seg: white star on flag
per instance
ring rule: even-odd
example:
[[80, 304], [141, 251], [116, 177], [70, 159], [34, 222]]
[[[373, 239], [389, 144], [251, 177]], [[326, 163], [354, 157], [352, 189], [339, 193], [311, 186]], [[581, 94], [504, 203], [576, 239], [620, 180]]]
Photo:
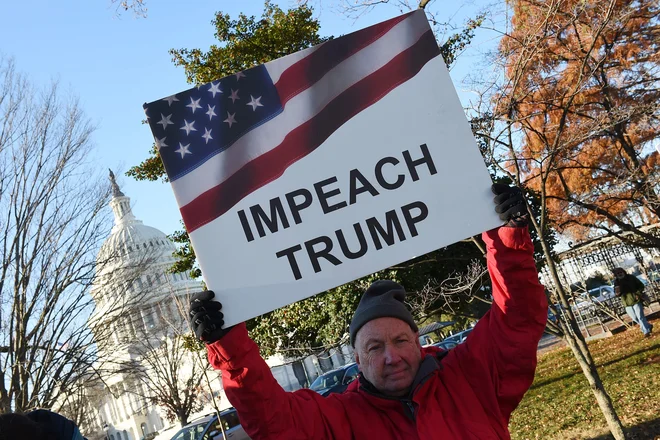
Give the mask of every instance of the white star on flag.
[[253, 111], [255, 111], [257, 107], [260, 107], [264, 105], [260, 103], [261, 96], [255, 99], [252, 95], [250, 95], [251, 99], [251, 101], [245, 105], [252, 106]]
[[214, 99], [216, 94], [217, 93], [223, 93], [221, 89], [220, 88], [220, 84], [219, 82], [216, 84], [211, 83], [211, 86], [209, 90], [208, 90], [210, 94], [211, 92]]
[[195, 100], [191, 97], [191, 99], [190, 97], [191, 103], [185, 106], [192, 109], [192, 113], [194, 114], [197, 108], [202, 108], [202, 107], [199, 103], [201, 99], [202, 98]]
[[174, 152], [181, 154], [181, 158], [185, 158], [183, 157], [187, 154], [192, 154], [189, 150], [190, 144], [184, 145], [181, 143], [179, 143], [179, 148]]
[[239, 91], [238, 89], [236, 90], [231, 89], [231, 96], [228, 98], [232, 100], [232, 103], [239, 99], [238, 92]]
[[169, 146], [165, 143], [166, 137], [164, 137], [161, 139], [155, 138], [155, 142], [157, 150], [159, 150], [164, 147], [168, 147]]
[[186, 119], [185, 121], [184, 119], [184, 126], [179, 129], [184, 130], [186, 131], [186, 135], [189, 135], [190, 131], [197, 131], [194, 127], [194, 125], [195, 121], [191, 121], [189, 124]]
[[209, 120], [211, 120], [213, 116], [217, 116], [218, 115], [214, 112], [215, 106], [211, 107], [211, 106], [207, 104], [208, 106], [208, 111], [205, 113], [209, 116]]
[[162, 100], [167, 101], [169, 106], [171, 106], [173, 101], [178, 101], [180, 100], [176, 98], [176, 95], [172, 95]]
[[235, 113], [231, 114], [228, 112], [227, 111], [228, 117], [222, 122], [224, 122], [228, 123], [230, 128], [231, 128], [232, 124], [236, 123], [237, 122], [235, 119]]
[[161, 124], [162, 125], [164, 130], [166, 129], [167, 125], [174, 125], [174, 124], [171, 120], [172, 114], [168, 115], [167, 117], [165, 116], [161, 113], [161, 117], [162, 117], [161, 121], [157, 122], [157, 124]]
[[237, 72], [235, 75], [237, 79], [237, 81], [239, 81], [241, 77], [245, 77], [245, 74], [242, 72]]
[[213, 139], [211, 135], [211, 131], [213, 130], [208, 130], [206, 127], [204, 128], [205, 132], [202, 136], [206, 141], [206, 144], [208, 144], [208, 141]]

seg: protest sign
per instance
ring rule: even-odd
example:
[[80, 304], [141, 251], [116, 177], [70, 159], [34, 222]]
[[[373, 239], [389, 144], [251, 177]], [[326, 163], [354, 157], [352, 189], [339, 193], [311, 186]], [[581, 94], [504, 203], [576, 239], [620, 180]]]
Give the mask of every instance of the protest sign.
[[206, 282], [222, 303], [228, 326], [450, 244], [501, 224], [493, 211], [489, 177], [423, 11], [416, 11], [245, 71], [145, 105], [148, 119]]

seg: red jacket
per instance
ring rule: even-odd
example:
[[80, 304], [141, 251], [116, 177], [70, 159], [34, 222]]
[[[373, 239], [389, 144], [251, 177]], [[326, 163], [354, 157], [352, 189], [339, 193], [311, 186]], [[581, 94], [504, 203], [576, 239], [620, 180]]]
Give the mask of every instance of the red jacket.
[[424, 358], [409, 398], [403, 399], [382, 397], [365, 380], [354, 381], [344, 393], [323, 397], [312, 391], [304, 389], [291, 393], [285, 392], [273, 377], [257, 346], [249, 337], [244, 325], [235, 326], [222, 340], [208, 346], [208, 358], [213, 367], [222, 371], [224, 388], [229, 400], [236, 409], [245, 430], [252, 439], [335, 439], [339, 440], [358, 439], [444, 439], [509, 439], [508, 424], [510, 416], [533, 381], [536, 364], [537, 346], [544, 329], [547, 316], [547, 304], [543, 288], [540, 284], [532, 255], [533, 247], [527, 229], [502, 227], [482, 234], [488, 249], [487, 261], [492, 281], [494, 303], [490, 310], [478, 323], [465, 342], [446, 353], [434, 348], [422, 349]]

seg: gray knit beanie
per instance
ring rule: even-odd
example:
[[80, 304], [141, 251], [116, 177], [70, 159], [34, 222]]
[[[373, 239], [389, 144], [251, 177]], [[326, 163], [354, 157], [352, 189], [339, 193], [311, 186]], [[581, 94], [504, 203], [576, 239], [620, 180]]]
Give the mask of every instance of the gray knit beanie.
[[412, 315], [405, 305], [404, 301], [406, 293], [403, 287], [399, 284], [390, 280], [378, 280], [371, 284], [371, 286], [365, 291], [355, 312], [349, 328], [351, 346], [355, 347], [355, 341], [358, 331], [368, 322], [375, 319], [383, 317], [391, 317], [400, 319], [409, 324], [412, 330], [416, 332], [418, 328], [413, 319]]

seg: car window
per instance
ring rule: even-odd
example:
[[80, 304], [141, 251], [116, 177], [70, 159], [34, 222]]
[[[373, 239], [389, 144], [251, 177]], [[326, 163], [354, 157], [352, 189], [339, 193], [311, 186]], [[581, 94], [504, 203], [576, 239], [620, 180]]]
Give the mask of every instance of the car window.
[[458, 344], [464, 341], [464, 340], [467, 335], [466, 331], [461, 331], [445, 339], [445, 341], [452, 342], [454, 342]]
[[424, 336], [420, 336], [419, 339], [421, 345], [428, 345], [433, 343], [433, 341], [431, 337], [427, 335], [422, 335]]
[[357, 366], [358, 365], [354, 365], [349, 368], [346, 371], [344, 378], [344, 384], [347, 384], [351, 382], [356, 379], [359, 373], [359, 370]]
[[204, 435], [201, 440], [215, 440], [217, 437], [219, 431], [220, 433], [220, 430], [219, 425], [215, 425], [217, 429], [213, 429], [213, 427], [209, 428], [209, 429]]
[[343, 371], [334, 371], [320, 376], [314, 381], [310, 387], [311, 390], [316, 391], [332, 387], [339, 384], [343, 375]]
[[178, 432], [175, 435], [171, 440], [197, 440], [203, 432], [207, 424], [199, 424], [186, 426]]
[[206, 432], [201, 440], [211, 440], [222, 439], [222, 430], [224, 429], [225, 432], [230, 432], [234, 428], [240, 426], [240, 423], [238, 415], [236, 411], [230, 411], [232, 412], [225, 413], [221, 415], [223, 426], [220, 426], [216, 419], [207, 432]]
[[232, 411], [221, 415], [222, 420], [225, 431], [229, 430], [241, 424], [238, 415], [236, 411]]

